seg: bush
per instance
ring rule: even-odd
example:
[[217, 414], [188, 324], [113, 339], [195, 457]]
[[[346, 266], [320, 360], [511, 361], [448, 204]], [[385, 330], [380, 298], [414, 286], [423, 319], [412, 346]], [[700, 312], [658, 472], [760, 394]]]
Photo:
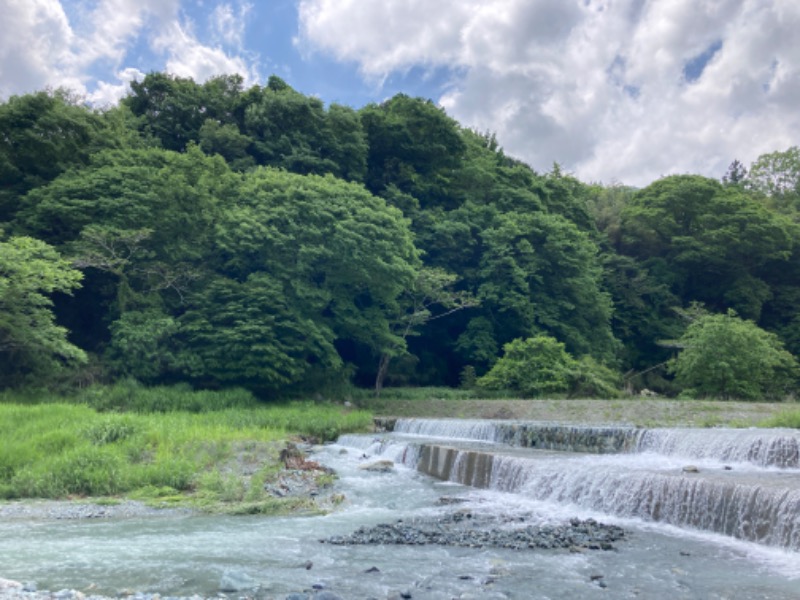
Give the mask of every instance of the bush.
[[517, 339], [504, 345], [504, 354], [495, 364], [489, 372], [477, 381], [479, 387], [492, 390], [506, 389], [515, 391], [530, 397], [564, 393], [569, 391], [573, 374], [577, 370], [578, 362], [566, 352], [564, 344], [549, 336], [540, 335], [529, 339]]
[[569, 396], [575, 398], [618, 398], [621, 394], [622, 379], [619, 373], [600, 363], [590, 356], [583, 356], [576, 364], [570, 376], [570, 387]]
[[675, 374], [677, 383], [687, 389], [690, 394], [705, 397], [736, 398], [750, 400], [764, 398], [777, 398], [785, 395], [797, 381], [798, 365], [794, 357], [786, 351], [777, 336], [758, 327], [754, 322], [740, 319], [733, 310], [727, 313], [701, 316], [692, 323], [679, 341], [683, 349], [670, 366], [670, 370]]

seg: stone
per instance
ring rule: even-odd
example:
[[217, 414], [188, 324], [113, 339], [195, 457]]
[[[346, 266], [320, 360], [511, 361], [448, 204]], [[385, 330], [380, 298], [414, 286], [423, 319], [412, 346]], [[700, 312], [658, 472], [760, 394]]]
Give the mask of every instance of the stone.
[[394, 465], [393, 461], [389, 460], [379, 460], [374, 462], [365, 464], [359, 466], [359, 469], [372, 472], [376, 472], [385, 473], [390, 472], [394, 469]]
[[255, 589], [259, 587], [259, 583], [247, 574], [241, 571], [235, 570], [226, 570], [223, 574], [220, 581], [219, 590], [223, 592], [238, 592]]
[[340, 596], [332, 592], [328, 591], [320, 591], [313, 596], [313, 600], [345, 600]]
[[682, 472], [689, 473], [700, 473], [699, 468], [693, 465], [687, 465], [682, 468]]
[[451, 496], [441, 496], [437, 501], [437, 505], [450, 505], [459, 504], [467, 502], [466, 498], [455, 497]]

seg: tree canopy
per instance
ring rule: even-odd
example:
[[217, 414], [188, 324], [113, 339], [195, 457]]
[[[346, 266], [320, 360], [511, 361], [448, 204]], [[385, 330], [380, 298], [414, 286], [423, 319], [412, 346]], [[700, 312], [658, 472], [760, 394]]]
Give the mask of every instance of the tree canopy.
[[[752, 377], [755, 386], [706, 384], [691, 370], [693, 350], [716, 326], [743, 339], [748, 331], [783, 357], [800, 354], [800, 214], [797, 203], [800, 168], [797, 147], [764, 155], [747, 167], [735, 160], [720, 181], [692, 174], [667, 176], [639, 190], [619, 185], [586, 184], [559, 168], [543, 174], [505, 153], [494, 135], [464, 128], [431, 101], [402, 95], [356, 109], [304, 95], [276, 76], [247, 89], [240, 75], [222, 75], [202, 83], [165, 73], [151, 73], [133, 84], [119, 106], [98, 111], [67, 91], [39, 92], [0, 101], [0, 294], [1, 386], [18, 385], [46, 373], [79, 372], [85, 359], [108, 377], [132, 377], [153, 384], [185, 382], [202, 387], [244, 385], [266, 397], [297, 391], [319, 391], [339, 381], [379, 389], [385, 385], [458, 385], [462, 379], [515, 388], [519, 394], [615, 394], [623, 372], [628, 387], [752, 398], [789, 392], [795, 383], [792, 368], [778, 388]], [[702, 303], [715, 317], [687, 325], [687, 307]], [[735, 357], [743, 351], [719, 341]]]
[[52, 375], [52, 372], [87, 360], [84, 351], [69, 342], [66, 329], [56, 324], [52, 310], [52, 295], [56, 293], [70, 293], [79, 286], [82, 275], [53, 248], [40, 240], [28, 237], [11, 237], [4, 241], [0, 238], [0, 358], [0, 381], [6, 385], [23, 382], [33, 376]]

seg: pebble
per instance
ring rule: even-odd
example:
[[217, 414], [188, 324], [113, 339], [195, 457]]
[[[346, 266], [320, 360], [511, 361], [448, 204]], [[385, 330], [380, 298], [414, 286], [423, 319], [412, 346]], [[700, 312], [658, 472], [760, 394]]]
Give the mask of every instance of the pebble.
[[520, 550], [535, 549], [545, 550], [566, 549], [573, 551], [596, 550], [615, 550], [614, 543], [624, 539], [625, 531], [617, 526], [601, 524], [592, 519], [583, 520], [573, 519], [564, 524], [552, 526], [540, 526], [526, 525], [526, 518], [514, 517], [481, 516], [468, 512], [460, 511], [435, 519], [417, 519], [361, 528], [349, 535], [326, 538], [319, 541], [335, 545], [425, 545], [430, 544], [478, 548], [504, 548]]

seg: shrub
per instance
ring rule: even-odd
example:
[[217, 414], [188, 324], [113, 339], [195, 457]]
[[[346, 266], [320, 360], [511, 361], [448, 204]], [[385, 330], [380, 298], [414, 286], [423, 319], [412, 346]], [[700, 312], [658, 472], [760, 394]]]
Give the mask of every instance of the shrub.
[[506, 389], [519, 392], [526, 396], [536, 397], [544, 395], [566, 393], [570, 388], [572, 375], [576, 370], [579, 363], [566, 352], [564, 344], [549, 336], [539, 335], [532, 338], [515, 340], [504, 345], [504, 354], [495, 364], [489, 372], [477, 381], [479, 387], [487, 389]]
[[618, 398], [621, 394], [622, 378], [618, 372], [611, 369], [589, 356], [584, 356], [576, 362], [574, 369], [570, 375], [570, 387], [569, 396], [576, 398]]
[[698, 396], [745, 399], [750, 400], [765, 397], [775, 398], [785, 394], [797, 380], [798, 364], [794, 357], [786, 351], [777, 336], [758, 327], [754, 322], [740, 319], [733, 310], [727, 313], [701, 316], [692, 323], [679, 341], [683, 349], [669, 367], [676, 377], [676, 382]]

